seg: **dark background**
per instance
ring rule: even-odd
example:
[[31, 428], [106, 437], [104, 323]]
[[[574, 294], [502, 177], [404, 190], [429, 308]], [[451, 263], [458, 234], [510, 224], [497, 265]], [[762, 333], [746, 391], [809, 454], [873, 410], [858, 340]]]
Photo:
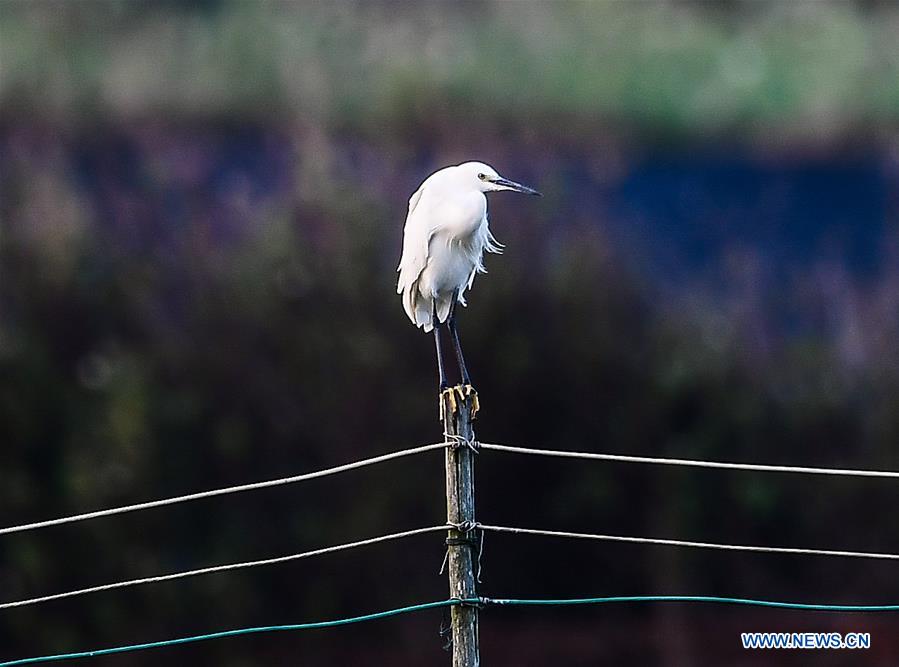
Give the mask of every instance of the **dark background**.
[[[483, 408], [476, 427], [481, 440], [560, 449], [797, 465], [899, 469], [899, 39], [899, 6], [893, 3], [353, 3], [5, 2], [0, 7], [0, 526], [303, 472], [438, 440], [432, 341], [406, 321], [394, 288], [407, 197], [428, 173], [447, 164], [478, 158], [545, 193], [540, 200], [505, 194], [491, 196], [492, 229], [507, 249], [476, 282], [459, 322]], [[478, 518], [495, 524], [692, 540], [833, 549], [899, 551], [893, 481], [681, 469], [526, 458], [486, 451], [477, 460]], [[435, 453], [307, 483], [0, 537], [0, 600], [6, 601], [124, 579], [290, 553], [443, 522], [442, 457]], [[441, 537], [429, 535], [273, 567], [156, 584], [0, 612], [0, 659], [112, 646], [240, 627], [333, 619], [447, 597]], [[642, 665], [897, 664], [899, 617], [697, 605], [488, 609], [480, 633], [484, 665]], [[689, 594], [848, 604], [899, 604], [897, 565], [886, 561], [733, 553], [490, 534], [483, 555], [483, 594], [497, 598]], [[346, 628], [239, 638], [89, 660], [95, 665], [442, 665], [439, 610]], [[864, 652], [744, 652], [738, 633], [762, 630], [872, 632], [873, 648]]]

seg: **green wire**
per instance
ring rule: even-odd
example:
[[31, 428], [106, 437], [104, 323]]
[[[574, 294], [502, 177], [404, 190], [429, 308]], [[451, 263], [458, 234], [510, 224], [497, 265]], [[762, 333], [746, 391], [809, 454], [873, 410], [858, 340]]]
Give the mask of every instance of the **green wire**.
[[160, 641], [114, 647], [96, 650], [19, 659], [0, 663], [0, 667], [5, 667], [105, 655], [158, 648], [215, 639], [259, 633], [324, 628], [339, 626], [379, 619], [411, 612], [460, 604], [462, 601], [454, 599], [420, 604], [344, 619], [310, 623], [255, 627], [231, 630]]
[[608, 603], [663, 602], [702, 602], [757, 606], [773, 608], [825, 611], [860, 612], [876, 612], [899, 611], [899, 605], [853, 605], [811, 604], [710, 596], [660, 596], [631, 596], [567, 599], [499, 599], [481, 598], [482, 604], [502, 606], [561, 606]]
[[707, 596], [622, 596], [572, 599], [505, 599], [477, 598], [464, 600], [454, 599], [425, 603], [354, 617], [329, 621], [309, 623], [245, 628], [147, 643], [128, 645], [81, 652], [34, 657], [0, 662], [0, 667], [5, 667], [104, 655], [157, 648], [236, 636], [269, 632], [313, 629], [333, 627], [374, 620], [422, 610], [466, 604], [489, 606], [562, 606], [608, 603], [664, 602], [704, 602], [806, 610], [853, 612], [872, 612], [899, 611], [899, 605], [846, 605], [812, 604]]

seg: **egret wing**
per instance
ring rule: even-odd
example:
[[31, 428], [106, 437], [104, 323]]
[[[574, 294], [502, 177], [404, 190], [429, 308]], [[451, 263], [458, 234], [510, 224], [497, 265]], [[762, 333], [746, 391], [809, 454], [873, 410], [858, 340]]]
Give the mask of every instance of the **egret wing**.
[[425, 187], [424, 183], [411, 197], [404, 230], [403, 249], [398, 268], [399, 274], [397, 288], [397, 293], [403, 295], [402, 301], [405, 311], [412, 321], [416, 324], [416, 302], [418, 295], [417, 282], [428, 261], [428, 247], [435, 230], [431, 227], [419, 206]]

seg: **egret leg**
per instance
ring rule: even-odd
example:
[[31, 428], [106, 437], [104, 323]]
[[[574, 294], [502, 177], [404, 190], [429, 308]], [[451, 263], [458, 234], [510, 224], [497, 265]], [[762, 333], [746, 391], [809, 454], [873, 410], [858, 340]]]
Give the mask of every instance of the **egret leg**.
[[462, 385], [471, 385], [471, 380], [465, 363], [456, 321], [455, 304], [454, 300], [447, 323], [453, 338], [454, 349], [461, 376]]
[[435, 304], [432, 316], [433, 328], [435, 341], [439, 379], [439, 391], [443, 392], [449, 386], [446, 376], [441, 341], [440, 331], [441, 325], [438, 319]]
[[460, 401], [464, 401], [470, 398], [470, 415], [471, 419], [475, 419], [480, 408], [478, 395], [471, 383], [471, 380], [465, 363], [458, 331], [455, 312], [456, 299], [451, 306], [450, 312], [447, 323], [453, 338], [454, 348], [461, 376], [461, 385], [455, 388], [458, 392]]

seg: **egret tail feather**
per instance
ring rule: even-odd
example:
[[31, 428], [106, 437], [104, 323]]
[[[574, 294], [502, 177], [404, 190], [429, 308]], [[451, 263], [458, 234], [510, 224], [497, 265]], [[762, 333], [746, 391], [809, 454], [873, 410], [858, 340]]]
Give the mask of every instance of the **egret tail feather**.
[[407, 293], [404, 305], [407, 304], [406, 311], [411, 321], [418, 327], [423, 328], [425, 332], [430, 332], [433, 328], [432, 318], [433, 306], [433, 300], [424, 298], [417, 290], [417, 284], [415, 284], [414, 289]]
[[440, 297], [436, 301], [436, 309], [438, 321], [441, 324], [447, 321], [452, 304], [454, 295], [450, 294], [450, 295]]

